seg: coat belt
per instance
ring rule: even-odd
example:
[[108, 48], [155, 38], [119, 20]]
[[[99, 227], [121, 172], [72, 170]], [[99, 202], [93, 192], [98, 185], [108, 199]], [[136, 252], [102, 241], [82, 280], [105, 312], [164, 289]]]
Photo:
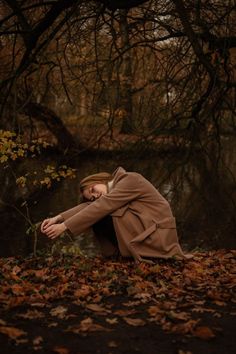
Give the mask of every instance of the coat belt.
[[158, 228], [169, 229], [174, 229], [176, 228], [175, 219], [174, 217], [169, 217], [158, 221], [154, 221], [154, 222], [150, 227], [146, 229], [140, 234], [130, 241], [130, 243], [134, 243], [141, 242]]

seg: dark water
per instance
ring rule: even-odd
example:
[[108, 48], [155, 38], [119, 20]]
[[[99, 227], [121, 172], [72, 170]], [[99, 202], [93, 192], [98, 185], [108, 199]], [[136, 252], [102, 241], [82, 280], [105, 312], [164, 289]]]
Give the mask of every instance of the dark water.
[[[85, 176], [100, 171], [112, 172], [119, 166], [123, 166], [126, 170], [139, 172], [152, 182], [168, 200], [176, 217], [179, 237], [181, 245], [186, 249], [201, 248], [205, 249], [228, 248], [235, 248], [236, 234], [236, 144], [233, 139], [223, 138], [220, 145], [215, 145], [205, 150], [196, 151], [190, 155], [188, 151], [175, 153], [168, 152], [159, 154], [155, 153], [143, 154], [136, 153], [125, 155], [114, 155], [108, 158], [100, 155], [95, 155], [84, 158], [78, 158], [76, 165], [78, 172], [76, 179], [64, 181], [52, 189], [37, 196], [30, 202], [29, 213], [31, 220], [35, 223], [74, 206], [79, 203], [78, 181]], [[27, 224], [17, 210], [11, 207], [2, 207], [0, 217], [2, 227], [0, 256], [6, 256], [20, 254], [26, 254], [32, 252], [32, 241], [26, 233]], [[88, 253], [94, 252], [96, 245], [92, 239], [91, 235], [77, 239], [81, 247]], [[45, 240], [39, 240], [38, 245], [45, 243]], [[4, 195], [5, 201], [8, 196]]]

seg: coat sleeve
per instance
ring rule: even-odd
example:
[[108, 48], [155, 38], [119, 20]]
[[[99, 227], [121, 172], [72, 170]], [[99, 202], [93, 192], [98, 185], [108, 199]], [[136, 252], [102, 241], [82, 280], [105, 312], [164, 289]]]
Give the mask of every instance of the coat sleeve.
[[141, 185], [142, 181], [138, 174], [126, 174], [114, 187], [111, 192], [107, 194], [102, 196], [98, 199], [91, 203], [81, 210], [66, 220], [65, 224], [70, 231], [75, 235], [79, 234], [86, 230], [99, 220], [132, 201], [133, 200], [141, 197], [142, 191]]
[[91, 203], [82, 203], [78, 205], [59, 214], [62, 216], [63, 220], [64, 221], [76, 214], [88, 206]]

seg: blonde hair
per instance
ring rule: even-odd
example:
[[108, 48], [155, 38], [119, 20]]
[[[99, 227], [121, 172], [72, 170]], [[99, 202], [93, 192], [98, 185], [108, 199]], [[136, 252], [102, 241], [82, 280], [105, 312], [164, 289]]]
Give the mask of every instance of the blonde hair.
[[105, 172], [102, 172], [91, 175], [90, 175], [81, 180], [79, 185], [80, 189], [80, 192], [83, 193], [83, 191], [92, 185], [99, 183], [103, 183], [106, 184], [110, 181], [111, 181], [113, 177], [112, 176], [110, 173]]

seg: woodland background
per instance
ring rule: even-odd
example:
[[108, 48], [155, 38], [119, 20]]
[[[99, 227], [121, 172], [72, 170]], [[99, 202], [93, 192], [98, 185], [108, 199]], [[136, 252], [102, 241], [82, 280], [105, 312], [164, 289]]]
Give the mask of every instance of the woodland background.
[[[0, 4], [0, 203], [0, 344], [4, 353], [113, 354], [140, 353], [198, 354], [206, 351], [210, 354], [235, 353], [235, 249], [236, 209], [236, 110], [236, 62], [235, 1], [231, 0], [20, 0], [3, 0]], [[176, 218], [181, 245], [194, 251], [194, 258], [187, 261], [159, 260], [154, 264], [135, 265], [131, 260], [114, 259], [106, 260], [100, 258], [90, 234], [74, 241], [65, 236], [53, 244], [38, 236], [37, 225], [42, 219], [73, 206], [79, 202], [78, 181], [88, 174], [103, 170], [111, 172], [119, 165], [141, 173], [151, 181], [170, 202]]]
[[[6, 232], [1, 237], [3, 241], [2, 255], [14, 254], [21, 251], [12, 249], [12, 243], [18, 244], [21, 237], [14, 235], [17, 228], [24, 232], [55, 209], [34, 212], [34, 205], [38, 202], [42, 210], [49, 200], [40, 203], [46, 192], [51, 197], [49, 189], [55, 190], [60, 181], [100, 170], [106, 165], [111, 171], [113, 167], [111, 162], [141, 172], [155, 184], [171, 201], [179, 222], [180, 236], [196, 240], [201, 232], [206, 235], [201, 245], [196, 242], [193, 246], [233, 247], [235, 240], [235, 175], [236, 171], [235, 142], [235, 67], [236, 63], [235, 4], [233, 0], [221, 1], [206, 0], [192, 1], [175, 0], [167, 1], [142, 0], [120, 1], [45, 0], [25, 1], [5, 0], [0, 4], [0, 71], [1, 185], [1, 218]], [[169, 187], [162, 190], [162, 184], [171, 182]], [[87, 160], [87, 168], [82, 168]], [[161, 157], [162, 165], [158, 162]]]
[[[16, 213], [30, 228], [38, 221], [39, 215], [30, 216], [34, 205], [55, 183], [76, 175], [84, 161], [98, 161], [103, 156], [120, 164], [124, 156], [137, 157], [136, 164], [131, 164], [134, 170], [140, 170], [140, 159], [151, 158], [144, 173], [150, 180], [157, 171], [150, 173], [158, 158], [163, 156], [168, 162], [164, 164], [164, 175], [161, 181], [156, 182], [158, 189], [164, 182], [172, 179], [173, 208], [178, 211], [177, 196], [186, 194], [180, 178], [188, 174], [188, 189], [195, 185], [195, 191], [188, 196], [187, 211], [190, 201], [201, 195], [201, 202], [193, 203], [192, 214], [183, 223], [199, 225], [198, 232], [207, 226], [208, 219], [215, 227], [211, 234], [220, 233], [219, 239], [231, 247], [234, 241], [235, 215], [235, 155], [234, 151], [235, 119], [235, 15], [233, 1], [96, 1], [10, 1], [1, 2], [0, 40], [1, 116], [1, 214], [3, 219]], [[94, 162], [93, 172], [102, 168]], [[198, 213], [199, 207], [205, 216], [202, 220]], [[178, 177], [172, 177], [177, 170]], [[222, 224], [225, 233], [222, 237]]]

